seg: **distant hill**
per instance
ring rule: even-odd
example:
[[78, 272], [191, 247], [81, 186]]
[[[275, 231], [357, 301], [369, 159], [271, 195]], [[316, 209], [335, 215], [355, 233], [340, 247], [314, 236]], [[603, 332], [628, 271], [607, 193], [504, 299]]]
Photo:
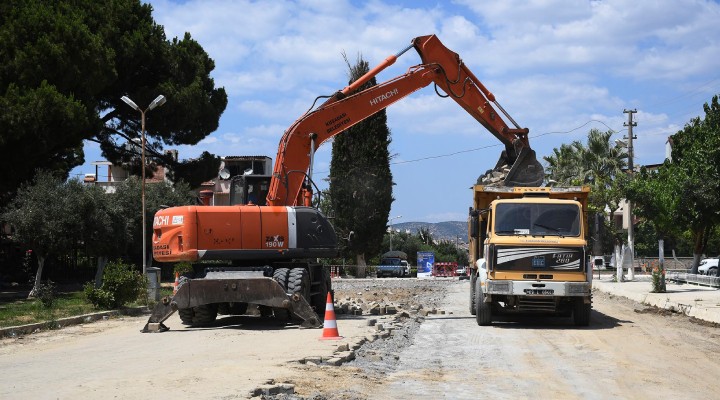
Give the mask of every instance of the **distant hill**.
[[457, 239], [463, 243], [467, 242], [467, 221], [449, 221], [445, 222], [434, 223], [420, 222], [411, 222], [393, 223], [393, 229], [403, 231], [407, 230], [412, 234], [417, 233], [420, 228], [429, 228], [432, 237], [436, 240], [449, 240], [454, 241]]

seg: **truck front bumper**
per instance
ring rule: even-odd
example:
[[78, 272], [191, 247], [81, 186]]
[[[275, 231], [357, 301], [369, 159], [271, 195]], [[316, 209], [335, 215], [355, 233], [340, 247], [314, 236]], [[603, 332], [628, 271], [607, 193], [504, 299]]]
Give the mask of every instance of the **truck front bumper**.
[[587, 282], [563, 282], [541, 281], [516, 281], [504, 280], [498, 281], [488, 280], [485, 289], [486, 293], [492, 295], [540, 296], [557, 297], [583, 297], [590, 296], [591, 292], [591, 283]]

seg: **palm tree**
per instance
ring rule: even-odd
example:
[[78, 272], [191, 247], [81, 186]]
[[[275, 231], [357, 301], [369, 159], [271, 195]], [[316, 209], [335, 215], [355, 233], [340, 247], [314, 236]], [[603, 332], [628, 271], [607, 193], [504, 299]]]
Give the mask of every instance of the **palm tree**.
[[[604, 132], [592, 128], [588, 133], [587, 144], [583, 144], [579, 141], [561, 145], [560, 149], [553, 149], [553, 155], [544, 158], [548, 164], [546, 177], [548, 181], [554, 181], [564, 185], [575, 185], [582, 184], [591, 186], [590, 207], [592, 212], [601, 214], [604, 220], [608, 220], [608, 213], [618, 208], [621, 197], [614, 184], [615, 178], [627, 168], [628, 162], [628, 155], [626, 149], [617, 145], [611, 145], [610, 138], [615, 133], [611, 130]], [[595, 242], [597, 246], [601, 243], [600, 231], [596, 229]], [[600, 252], [599, 247], [595, 248], [595, 252]]]

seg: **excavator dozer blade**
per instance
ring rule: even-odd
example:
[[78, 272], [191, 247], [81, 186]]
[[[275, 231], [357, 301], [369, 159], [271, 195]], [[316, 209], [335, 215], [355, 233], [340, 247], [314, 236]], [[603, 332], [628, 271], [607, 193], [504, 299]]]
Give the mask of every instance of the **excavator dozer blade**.
[[284, 308], [288, 310], [299, 319], [303, 320], [302, 327], [322, 328], [322, 323], [305, 298], [297, 293], [288, 295], [274, 279], [262, 277], [264, 278], [195, 279], [191, 279], [186, 281], [178, 287], [177, 293], [172, 297], [164, 297], [154, 308], [142, 332], [162, 332], [169, 329], [163, 324], [175, 311], [207, 304], [231, 302], [258, 304], [276, 308]]
[[521, 151], [504, 180], [504, 185], [510, 187], [522, 186], [529, 187], [538, 187], [542, 185], [545, 176], [543, 167], [537, 160], [535, 151], [525, 146]]

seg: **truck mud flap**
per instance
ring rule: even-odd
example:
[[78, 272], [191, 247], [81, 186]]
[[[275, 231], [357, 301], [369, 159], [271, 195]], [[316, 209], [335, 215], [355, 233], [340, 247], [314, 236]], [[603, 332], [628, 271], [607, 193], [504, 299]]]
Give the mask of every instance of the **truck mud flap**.
[[303, 321], [302, 327], [318, 328], [323, 326], [317, 314], [312, 309], [304, 297], [298, 294], [287, 294], [274, 279], [264, 278], [225, 279], [190, 279], [180, 285], [175, 296], [165, 296], [154, 308], [142, 332], [162, 332], [169, 329], [162, 323], [178, 310], [208, 304], [230, 302], [238, 302], [263, 305], [275, 308], [286, 308], [295, 316]]
[[527, 147], [523, 147], [504, 180], [505, 186], [512, 187], [518, 186], [535, 187], [540, 187], [545, 177], [544, 169], [537, 159], [535, 151]]

